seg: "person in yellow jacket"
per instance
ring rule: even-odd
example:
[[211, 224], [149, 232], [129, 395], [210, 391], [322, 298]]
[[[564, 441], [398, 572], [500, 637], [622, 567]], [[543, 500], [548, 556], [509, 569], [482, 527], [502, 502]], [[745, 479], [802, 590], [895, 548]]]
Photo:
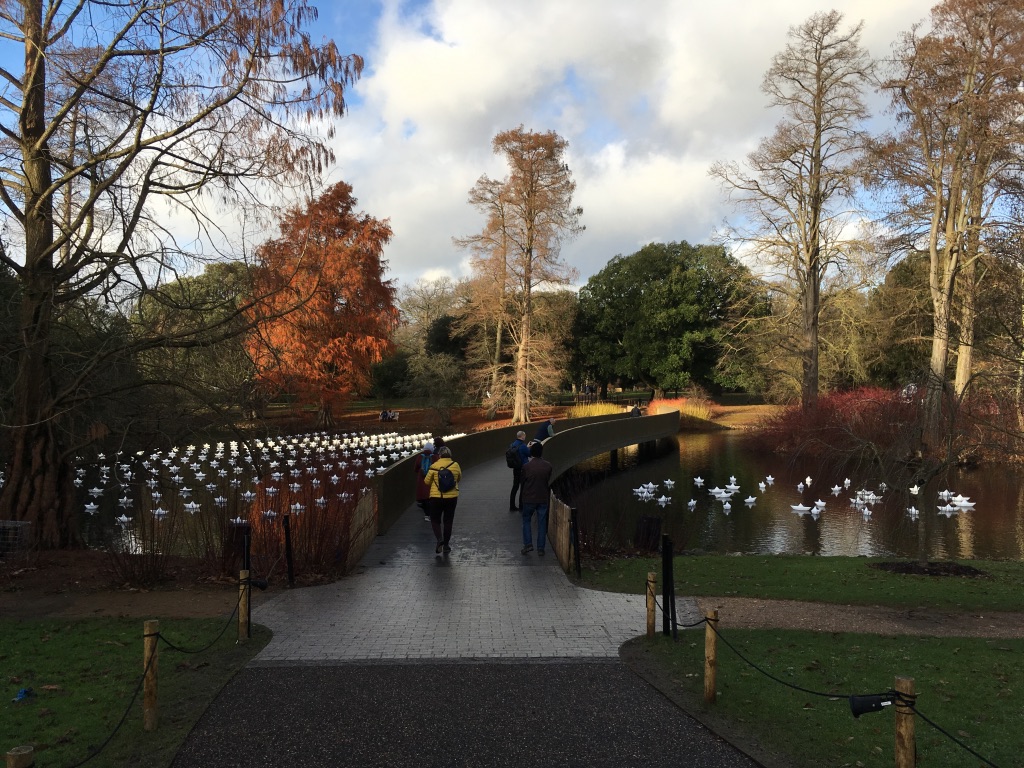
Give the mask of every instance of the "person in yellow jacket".
[[450, 450], [446, 445], [438, 449], [438, 458], [430, 466], [424, 480], [430, 491], [430, 511], [431, 525], [437, 542], [435, 550], [436, 554], [451, 552], [450, 540], [455, 509], [458, 501], [459, 491], [458, 485], [461, 480], [462, 474], [459, 464], [452, 459]]

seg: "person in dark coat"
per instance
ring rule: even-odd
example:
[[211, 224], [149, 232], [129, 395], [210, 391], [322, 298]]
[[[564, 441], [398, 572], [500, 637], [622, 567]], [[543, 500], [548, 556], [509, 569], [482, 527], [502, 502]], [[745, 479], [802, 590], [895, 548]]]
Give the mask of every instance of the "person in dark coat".
[[537, 554], [543, 556], [545, 552], [548, 513], [550, 500], [550, 482], [553, 470], [552, 464], [543, 458], [543, 444], [539, 442], [532, 442], [529, 447], [531, 459], [524, 465], [522, 472], [522, 532], [523, 546], [520, 554], [526, 555], [534, 549], [532, 542], [532, 519], [535, 512], [537, 517]]
[[554, 426], [553, 428], [554, 418], [549, 418], [541, 424], [536, 433], [534, 439], [536, 441], [542, 441], [554, 435]]

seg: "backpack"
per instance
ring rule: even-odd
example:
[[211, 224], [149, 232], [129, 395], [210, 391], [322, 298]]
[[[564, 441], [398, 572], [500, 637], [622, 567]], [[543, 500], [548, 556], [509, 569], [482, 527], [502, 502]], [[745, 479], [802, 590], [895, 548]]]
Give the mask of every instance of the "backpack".
[[442, 468], [437, 471], [438, 477], [438, 489], [442, 494], [454, 490], [456, 486], [456, 479], [449, 465]]
[[521, 468], [522, 465], [521, 458], [517, 443], [513, 442], [506, 451], [505, 455], [507, 466], [514, 469]]

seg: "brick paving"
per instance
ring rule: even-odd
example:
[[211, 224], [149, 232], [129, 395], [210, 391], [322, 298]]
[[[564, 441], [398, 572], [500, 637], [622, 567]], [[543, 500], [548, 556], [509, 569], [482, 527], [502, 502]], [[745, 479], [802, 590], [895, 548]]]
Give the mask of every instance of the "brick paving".
[[[501, 459], [468, 471], [456, 513], [451, 554], [435, 557], [432, 530], [415, 506], [371, 545], [357, 573], [334, 584], [289, 591], [255, 608], [252, 618], [274, 630], [270, 644], [226, 686], [185, 741], [172, 763], [173, 768], [258, 768], [262, 766], [389, 767], [507, 766], [517, 768], [560, 766], [755, 768], [758, 764], [685, 714], [618, 660], [619, 644], [644, 632], [646, 617], [644, 598], [579, 589], [569, 582], [552, 553], [521, 555], [521, 518], [507, 510], [510, 473]], [[680, 623], [697, 620], [698, 612], [693, 600], [678, 600]]]
[[[521, 555], [521, 516], [507, 510], [511, 474], [501, 459], [474, 467], [463, 480], [453, 528], [452, 552], [437, 557], [431, 527], [416, 507], [410, 508], [386, 535], [376, 538], [354, 575], [332, 584], [286, 592], [254, 609], [253, 620], [272, 629], [274, 638], [254, 661], [255, 665], [343, 661], [493, 659], [617, 658], [619, 645], [645, 631], [646, 610], [643, 596], [608, 593], [575, 587], [564, 574], [552, 552]], [[694, 599], [677, 599], [677, 615], [681, 625], [698, 619], [700, 615]], [[412, 478], [385, 476], [385, 481], [412, 482]]]

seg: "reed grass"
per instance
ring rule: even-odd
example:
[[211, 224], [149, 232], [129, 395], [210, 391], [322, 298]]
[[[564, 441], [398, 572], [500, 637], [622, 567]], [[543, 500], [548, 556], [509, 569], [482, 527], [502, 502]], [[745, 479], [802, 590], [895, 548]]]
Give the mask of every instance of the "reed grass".
[[574, 405], [569, 407], [566, 412], [566, 418], [570, 419], [621, 414], [623, 411], [623, 405], [612, 403], [603, 402], [597, 403]]

